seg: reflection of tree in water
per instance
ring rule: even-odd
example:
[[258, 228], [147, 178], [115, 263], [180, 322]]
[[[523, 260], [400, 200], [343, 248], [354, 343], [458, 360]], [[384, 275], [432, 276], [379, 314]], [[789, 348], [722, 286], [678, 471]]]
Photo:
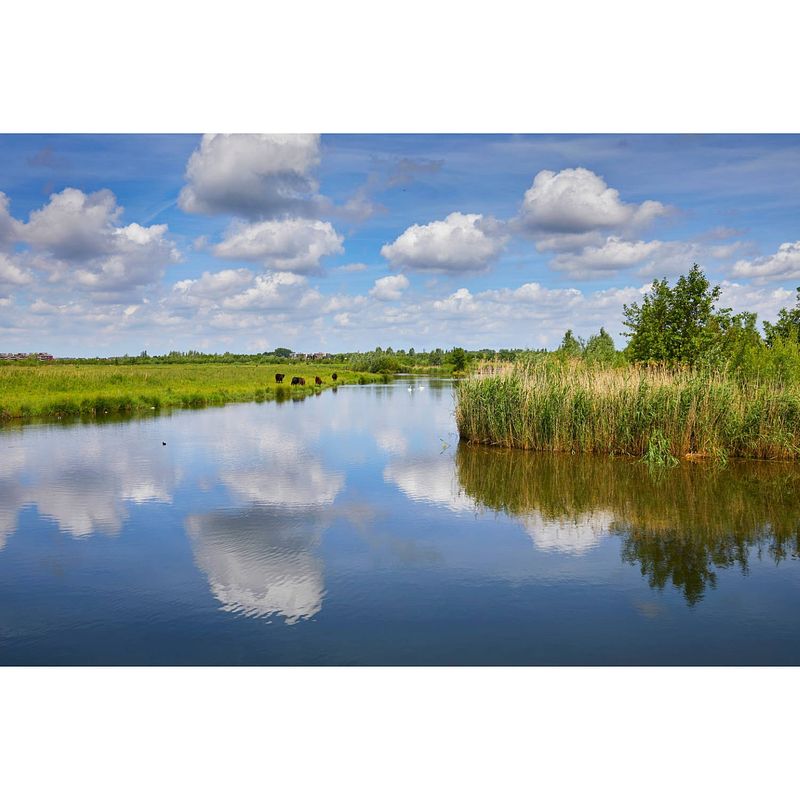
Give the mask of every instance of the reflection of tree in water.
[[669, 582], [682, 591], [689, 605], [699, 601], [707, 588], [716, 586], [717, 569], [737, 566], [746, 574], [752, 553], [778, 561], [800, 554], [800, 468], [788, 463], [736, 462], [722, 468], [710, 464], [684, 463], [672, 469], [655, 472], [637, 461], [599, 457], [545, 454], [461, 445], [456, 453], [457, 475], [466, 492], [485, 507], [522, 518], [538, 512], [545, 520], [564, 522], [603, 512], [613, 518], [608, 531], [622, 536], [622, 556], [625, 563], [638, 564], [652, 587], [664, 588]]

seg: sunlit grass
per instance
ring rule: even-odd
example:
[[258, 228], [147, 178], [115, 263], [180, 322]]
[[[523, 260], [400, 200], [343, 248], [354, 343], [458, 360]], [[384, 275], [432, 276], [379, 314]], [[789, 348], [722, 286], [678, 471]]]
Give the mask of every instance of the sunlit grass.
[[[321, 388], [333, 386], [332, 373], [337, 373], [337, 384], [379, 381], [380, 376], [352, 371], [333, 365], [177, 364], [132, 365], [54, 364], [39, 365], [0, 365], [0, 419], [81, 415], [99, 416], [108, 413], [123, 413], [168, 407], [197, 407], [240, 401], [262, 401], [281, 396], [298, 396], [319, 391], [313, 379], [318, 375], [324, 383]], [[291, 376], [305, 377], [306, 386], [291, 387]], [[283, 384], [275, 384], [275, 373], [286, 374]]]
[[593, 367], [582, 362], [551, 360], [512, 365], [487, 365], [457, 386], [456, 418], [461, 438], [469, 442], [553, 452], [600, 453], [643, 457], [654, 464], [667, 465], [683, 457], [794, 459], [800, 454], [800, 387], [761, 380], [741, 380], [723, 372], [630, 366], [615, 368]]

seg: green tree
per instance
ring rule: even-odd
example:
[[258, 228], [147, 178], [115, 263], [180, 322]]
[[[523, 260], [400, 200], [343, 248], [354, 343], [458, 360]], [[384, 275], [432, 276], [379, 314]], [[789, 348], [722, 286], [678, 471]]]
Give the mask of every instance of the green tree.
[[591, 336], [588, 340], [584, 349], [584, 357], [590, 361], [606, 363], [611, 362], [616, 354], [616, 348], [612, 337], [602, 326], [599, 333]]
[[467, 362], [467, 355], [464, 349], [456, 346], [451, 353], [451, 357], [455, 371], [459, 371], [460, 372], [465, 370]]
[[797, 287], [796, 305], [790, 309], [784, 308], [780, 310], [777, 321], [773, 324], [764, 322], [765, 337], [768, 346], [772, 347], [778, 340], [800, 342], [800, 287]]
[[274, 349], [274, 355], [280, 358], [289, 358], [292, 354], [292, 350], [288, 348], [279, 347]]
[[572, 329], [568, 329], [565, 334], [557, 351], [567, 357], [578, 357], [583, 353], [584, 345], [582, 341], [574, 335]]
[[695, 263], [687, 276], [681, 276], [672, 288], [665, 279], [655, 280], [640, 304], [636, 303], [624, 306], [624, 325], [630, 330], [624, 334], [629, 340], [626, 352], [633, 361], [668, 361], [694, 364], [711, 354], [719, 343], [720, 330], [730, 318], [730, 309], [715, 310], [721, 291], [718, 285], [712, 287], [699, 266]]

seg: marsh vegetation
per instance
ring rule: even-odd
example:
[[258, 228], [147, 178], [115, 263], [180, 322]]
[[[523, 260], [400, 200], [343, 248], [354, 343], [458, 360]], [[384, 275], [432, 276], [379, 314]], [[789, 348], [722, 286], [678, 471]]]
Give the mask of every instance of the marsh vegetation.
[[721, 288], [711, 286], [697, 265], [671, 287], [666, 280], [656, 281], [641, 303], [625, 306], [628, 346], [619, 352], [605, 329], [585, 343], [568, 331], [556, 353], [531, 353], [510, 363], [487, 361], [457, 388], [457, 422], [461, 437], [469, 442], [555, 452], [640, 456], [652, 464], [669, 465], [681, 458], [712, 458], [721, 462], [731, 458], [796, 459], [800, 453], [800, 301], [795, 308], [782, 310], [775, 324], [765, 323], [763, 337], [757, 328], [755, 314], [716, 308]]
[[[80, 415], [97, 416], [172, 407], [200, 407], [239, 401], [262, 401], [279, 397], [304, 396], [334, 385], [380, 380], [378, 375], [354, 371], [340, 365], [295, 364], [273, 365], [246, 363], [173, 363], [97, 364], [56, 362], [48, 364], [0, 365], [0, 419]], [[289, 386], [289, 376], [282, 385], [275, 382], [275, 372], [305, 378], [305, 386]], [[322, 379], [322, 387], [315, 386], [315, 375]]]

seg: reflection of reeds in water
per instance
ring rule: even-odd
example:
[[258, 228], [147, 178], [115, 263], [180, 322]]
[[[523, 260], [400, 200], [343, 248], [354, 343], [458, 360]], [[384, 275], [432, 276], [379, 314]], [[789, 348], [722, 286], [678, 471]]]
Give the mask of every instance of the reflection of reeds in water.
[[460, 444], [456, 456], [458, 477], [465, 491], [482, 506], [522, 518], [538, 513], [545, 519], [565, 523], [590, 515], [606, 514], [613, 520], [608, 530], [623, 537], [623, 560], [638, 565], [654, 587], [662, 588], [669, 582], [682, 589], [690, 604], [701, 598], [706, 587], [716, 585], [715, 569], [738, 565], [746, 572], [751, 549], [767, 553], [777, 562], [800, 553], [800, 468], [790, 463], [734, 462], [723, 468], [707, 463], [684, 463], [672, 469], [653, 470], [636, 460], [526, 452]]
[[696, 456], [795, 459], [800, 453], [800, 393], [796, 387], [775, 385], [754, 380], [743, 383], [723, 373], [636, 367], [606, 369], [580, 363], [544, 359], [532, 363], [486, 369], [458, 384], [456, 418], [461, 438], [469, 442], [554, 452], [583, 452], [643, 456], [666, 463], [673, 457]]

